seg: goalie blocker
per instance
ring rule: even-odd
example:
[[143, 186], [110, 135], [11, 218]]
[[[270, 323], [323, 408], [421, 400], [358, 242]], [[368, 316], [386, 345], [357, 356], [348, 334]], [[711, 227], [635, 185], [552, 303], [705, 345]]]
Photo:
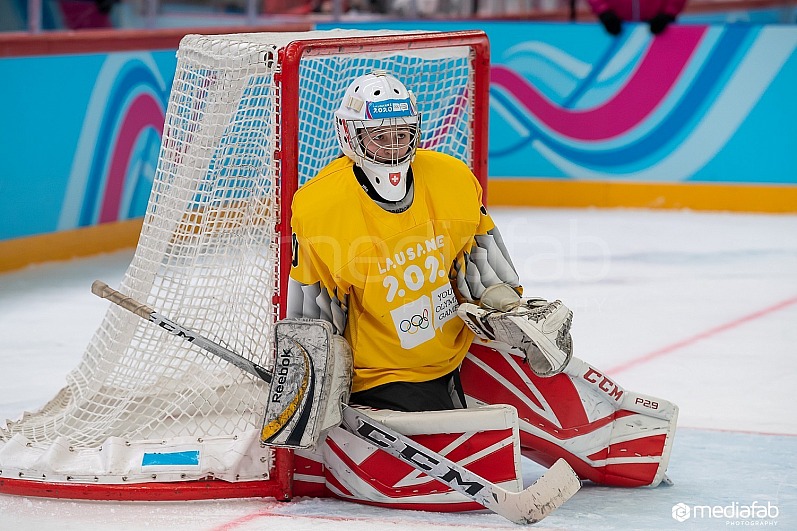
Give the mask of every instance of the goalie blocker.
[[276, 323], [276, 359], [269, 390], [260, 442], [267, 445], [305, 448], [312, 447], [332, 428], [340, 424], [342, 417], [342, 404], [348, 402], [352, 376], [352, 359], [351, 350], [344, 338], [333, 334], [331, 323], [316, 319], [286, 319]]

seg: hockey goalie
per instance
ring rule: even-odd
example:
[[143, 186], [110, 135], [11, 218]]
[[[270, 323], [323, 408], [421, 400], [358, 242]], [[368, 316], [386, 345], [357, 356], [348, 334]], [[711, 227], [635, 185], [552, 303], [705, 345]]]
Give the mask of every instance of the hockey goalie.
[[[451, 156], [418, 147], [422, 122], [413, 93], [388, 72], [375, 71], [352, 81], [335, 115], [335, 129], [343, 154], [297, 191], [293, 201], [293, 254], [288, 296], [288, 317], [330, 326], [335, 340], [324, 343], [331, 363], [317, 405], [323, 411], [308, 440], [319, 442], [296, 452], [294, 483], [295, 495], [331, 496], [388, 507], [448, 511], [479, 509], [478, 505], [339, 426], [341, 401], [366, 410], [371, 417], [510, 491], [522, 490], [521, 454], [547, 467], [564, 458], [581, 479], [604, 485], [629, 487], [658, 485], [665, 477], [677, 416], [677, 407], [666, 401], [628, 391], [600, 370], [574, 357], [570, 330], [573, 314], [562, 302], [524, 297], [520, 281], [498, 230], [483, 204], [480, 184], [466, 165]], [[290, 338], [299, 345], [306, 341], [299, 326]], [[298, 441], [301, 436], [302, 423], [290, 429]], [[272, 436], [267, 425], [263, 437]]]

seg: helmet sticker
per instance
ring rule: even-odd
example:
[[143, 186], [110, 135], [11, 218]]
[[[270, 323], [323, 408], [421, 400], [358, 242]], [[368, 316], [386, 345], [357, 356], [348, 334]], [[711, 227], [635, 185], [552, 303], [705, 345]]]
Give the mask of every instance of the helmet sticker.
[[367, 102], [366, 111], [366, 118], [371, 119], [377, 119], [401, 117], [410, 117], [414, 115], [413, 112], [411, 100], [408, 98], [404, 99], [379, 101], [371, 101]]

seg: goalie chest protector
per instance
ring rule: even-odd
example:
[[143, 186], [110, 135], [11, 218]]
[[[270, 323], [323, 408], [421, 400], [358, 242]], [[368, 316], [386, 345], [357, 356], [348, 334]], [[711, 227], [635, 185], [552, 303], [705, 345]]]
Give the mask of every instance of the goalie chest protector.
[[401, 213], [387, 212], [369, 198], [354, 176], [352, 161], [347, 158], [337, 159], [298, 191], [293, 202], [294, 257], [290, 276], [295, 280], [308, 285], [319, 283], [340, 300], [348, 294], [348, 319], [345, 335], [353, 350], [355, 369], [353, 393], [393, 381], [427, 381], [454, 371], [465, 355], [474, 336], [456, 316], [457, 299], [450, 282], [452, 264], [473, 248], [475, 235], [484, 234], [495, 225], [481, 205], [483, 190], [467, 166], [453, 157], [431, 151], [419, 150], [413, 163], [414, 197], [412, 205]]

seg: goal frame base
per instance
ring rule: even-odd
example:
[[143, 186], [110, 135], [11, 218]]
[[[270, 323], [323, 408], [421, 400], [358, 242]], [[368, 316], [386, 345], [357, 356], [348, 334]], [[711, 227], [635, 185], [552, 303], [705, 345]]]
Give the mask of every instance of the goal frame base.
[[233, 482], [212, 478], [178, 482], [161, 482], [116, 484], [47, 482], [43, 480], [17, 479], [0, 477], [0, 494], [44, 498], [101, 501], [184, 501], [243, 498], [274, 498], [279, 501], [290, 501], [293, 493], [293, 451], [283, 448], [275, 448], [274, 465], [272, 469], [273, 476], [265, 480]]
[[[290, 207], [293, 194], [300, 184], [296, 161], [299, 156], [299, 129], [288, 124], [299, 122], [299, 70], [302, 57], [332, 55], [342, 53], [362, 53], [401, 50], [414, 51], [432, 48], [470, 47], [473, 86], [470, 92], [472, 115], [468, 125], [473, 133], [469, 165], [481, 183], [487, 197], [487, 131], [489, 108], [489, 42], [485, 33], [479, 30], [466, 31], [410, 33], [372, 37], [329, 38], [298, 40], [278, 49], [278, 60], [282, 68], [273, 77], [280, 87], [275, 129], [280, 132], [279, 149], [274, 152], [275, 165], [280, 169], [279, 189], [280, 199], [277, 227], [279, 256], [291, 257]], [[36, 475], [23, 477], [14, 470], [0, 471], [0, 494], [44, 498], [109, 501], [181, 501], [244, 498], [274, 498], [280, 501], [288, 501], [293, 497], [294, 452], [284, 448], [274, 448], [268, 478], [253, 480], [251, 475], [241, 481], [227, 481], [210, 476], [200, 479], [169, 481], [127, 481], [112, 483], [101, 481], [88, 482], [85, 477], [79, 482], [44, 476], [36, 468]], [[285, 317], [287, 286], [290, 269], [290, 259], [277, 260], [278, 283], [272, 300], [278, 311], [276, 319]], [[274, 59], [269, 53], [263, 60]]]
[[153, 483], [114, 485], [66, 484], [26, 480], [0, 479], [0, 494], [44, 498], [101, 501], [188, 501], [218, 499], [274, 497], [279, 501], [290, 501], [291, 494], [268, 481], [257, 481], [233, 483], [212, 479], [183, 482]]

